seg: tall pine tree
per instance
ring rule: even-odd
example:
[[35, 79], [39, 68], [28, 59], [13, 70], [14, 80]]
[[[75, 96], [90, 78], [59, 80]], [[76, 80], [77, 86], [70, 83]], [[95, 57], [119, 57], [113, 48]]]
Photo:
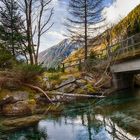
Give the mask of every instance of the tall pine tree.
[[95, 32], [96, 29], [97, 31], [97, 27], [98, 26], [94, 27], [103, 20], [101, 13], [103, 9], [103, 0], [70, 0], [69, 5], [69, 18], [68, 16], [66, 25], [68, 29], [69, 35], [72, 39], [72, 40], [77, 41], [83, 42], [85, 47], [85, 59], [87, 59], [88, 45], [88, 43], [92, 38]]

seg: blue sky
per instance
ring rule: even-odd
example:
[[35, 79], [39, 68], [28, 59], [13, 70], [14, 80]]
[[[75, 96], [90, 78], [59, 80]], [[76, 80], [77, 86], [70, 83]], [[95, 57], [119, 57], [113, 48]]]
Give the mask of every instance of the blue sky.
[[[64, 33], [65, 35], [66, 29], [66, 28], [64, 25], [65, 20], [68, 14], [67, 11], [68, 1], [70, 0], [54, 0], [52, 1], [52, 5], [54, 8], [54, 13], [52, 21], [54, 22], [54, 24], [52, 28], [44, 35], [42, 36], [41, 41], [40, 51], [42, 51], [53, 46], [53, 45], [57, 44], [65, 38]], [[117, 23], [120, 19], [124, 17], [135, 7], [139, 4], [140, 4], [140, 0], [105, 0], [106, 9], [105, 7], [103, 16], [105, 16], [108, 23]], [[112, 2], [113, 1], [115, 2]]]

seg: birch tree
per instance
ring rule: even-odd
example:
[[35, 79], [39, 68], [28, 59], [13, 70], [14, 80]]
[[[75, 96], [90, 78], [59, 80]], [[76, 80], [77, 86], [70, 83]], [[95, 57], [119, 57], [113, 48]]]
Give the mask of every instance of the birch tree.
[[25, 17], [25, 23], [26, 29], [27, 41], [26, 48], [27, 46], [27, 51], [29, 55], [29, 59], [31, 64], [38, 64], [38, 56], [40, 45], [41, 36], [47, 32], [52, 26], [53, 24], [51, 21], [53, 13], [53, 8], [51, 8], [51, 1], [53, 0], [18, 0], [19, 5], [24, 17]]

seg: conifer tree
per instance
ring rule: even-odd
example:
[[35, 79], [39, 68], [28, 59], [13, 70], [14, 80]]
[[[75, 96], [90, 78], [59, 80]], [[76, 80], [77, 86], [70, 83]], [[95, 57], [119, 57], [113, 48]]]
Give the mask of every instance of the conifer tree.
[[11, 51], [12, 54], [15, 58], [23, 49], [21, 45], [24, 39], [25, 42], [26, 36], [25, 38], [23, 30], [24, 26], [23, 21], [18, 9], [18, 5], [16, 1], [14, 0], [0, 0], [1, 5], [0, 8], [0, 29], [1, 35], [0, 33], [0, 38], [4, 44], [7, 50]]
[[66, 25], [68, 29], [69, 35], [74, 41], [79, 41], [84, 43], [85, 51], [85, 59], [87, 59], [88, 45], [88, 43], [92, 38], [95, 32], [99, 27], [95, 26], [96, 25], [102, 21], [103, 21], [103, 19], [101, 13], [103, 9], [103, 0], [70, 0], [69, 5], [69, 18], [67, 18], [67, 22]]

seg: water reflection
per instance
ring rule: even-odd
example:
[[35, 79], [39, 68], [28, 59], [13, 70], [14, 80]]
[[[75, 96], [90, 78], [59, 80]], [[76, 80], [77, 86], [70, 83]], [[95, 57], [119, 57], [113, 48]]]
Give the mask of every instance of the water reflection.
[[36, 128], [37, 127], [29, 127], [31, 128], [27, 128], [25, 131], [25, 129], [14, 132], [12, 132], [4, 134], [0, 133], [0, 140], [45, 140], [47, 137], [48, 136], [44, 133], [39, 132]]
[[[40, 121], [37, 126], [26, 129], [10, 134], [4, 135], [6, 140], [136, 140], [140, 135], [140, 103], [139, 105], [140, 97], [140, 90], [131, 92], [126, 90], [125, 92], [109, 98], [101, 100], [94, 100], [78, 102], [74, 102], [70, 104], [64, 105], [63, 113], [58, 115], [54, 115], [52, 114], [48, 115], [46, 119]], [[4, 140], [4, 136], [3, 138], [2, 140]]]
[[136, 140], [138, 136], [139, 138], [140, 132], [140, 117], [139, 119], [140, 113], [139, 115], [140, 109], [140, 104], [139, 106], [140, 97], [139, 95], [140, 91], [135, 91], [135, 95], [131, 94], [130, 95], [128, 91], [126, 91], [127, 93], [114, 96], [104, 100], [100, 101], [96, 101], [96, 105], [94, 101], [78, 103], [76, 102], [70, 105], [65, 106], [64, 113], [63, 115], [58, 117], [56, 120], [52, 120], [52, 116], [51, 115], [50, 119], [44, 120], [39, 123], [39, 130], [41, 131], [42, 128], [45, 128], [43, 133], [49, 134], [48, 135], [48, 139], [51, 140], [56, 140], [54, 139], [61, 140], [65, 139], [70, 140]]

